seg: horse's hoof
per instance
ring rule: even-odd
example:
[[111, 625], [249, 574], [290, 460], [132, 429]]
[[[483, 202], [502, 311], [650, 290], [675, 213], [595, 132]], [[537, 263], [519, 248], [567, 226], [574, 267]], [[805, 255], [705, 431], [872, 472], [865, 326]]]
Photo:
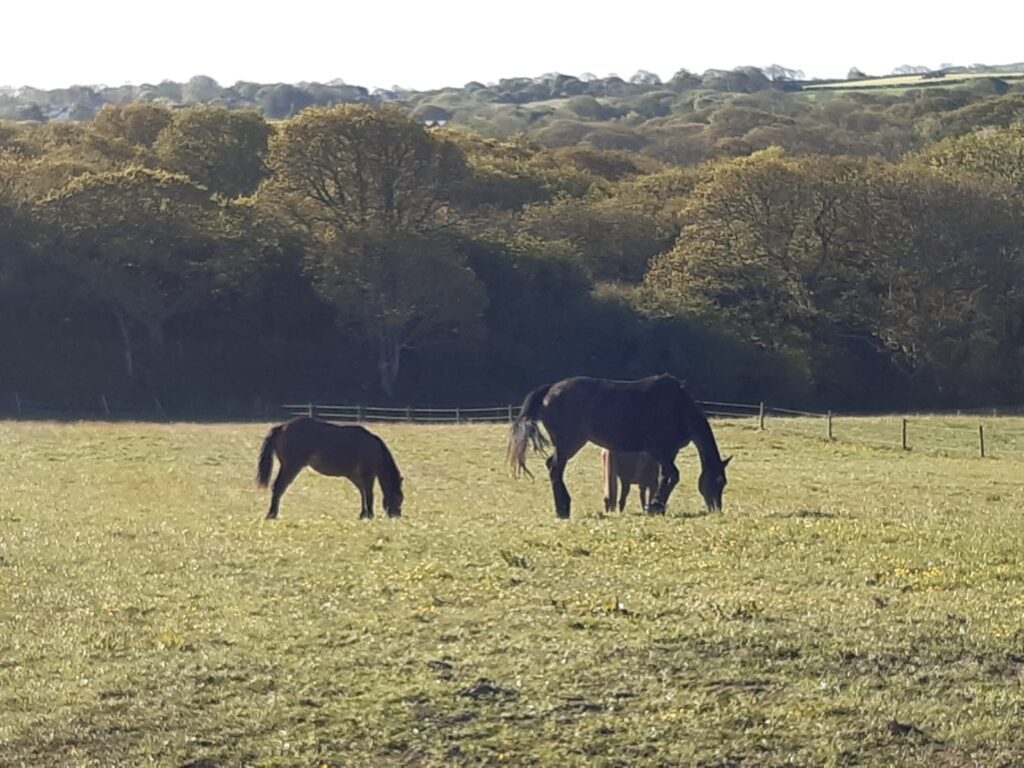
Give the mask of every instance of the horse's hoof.
[[647, 514], [652, 515], [664, 515], [666, 511], [665, 505], [658, 502], [655, 502], [648, 505], [646, 509]]
[[265, 516], [265, 520], [274, 520], [278, 517], [277, 516], [276, 514], [269, 513]]
[[401, 518], [401, 513], [388, 513], [388, 518], [391, 519], [397, 519]]
[[556, 511], [556, 519], [563, 520], [570, 520], [570, 513], [567, 511]]

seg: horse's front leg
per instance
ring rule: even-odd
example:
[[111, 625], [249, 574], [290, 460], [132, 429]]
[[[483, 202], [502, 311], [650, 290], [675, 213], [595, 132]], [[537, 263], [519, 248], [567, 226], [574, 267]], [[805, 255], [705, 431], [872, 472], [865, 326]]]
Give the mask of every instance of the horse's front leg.
[[367, 478], [363, 476], [358, 483], [361, 496], [362, 506], [361, 508], [360, 519], [372, 519], [374, 516], [374, 499], [373, 476]]
[[669, 497], [679, 480], [679, 472], [674, 462], [674, 457], [670, 458], [658, 458], [659, 466], [659, 484], [653, 498], [647, 508], [647, 512], [651, 514], [665, 514]]

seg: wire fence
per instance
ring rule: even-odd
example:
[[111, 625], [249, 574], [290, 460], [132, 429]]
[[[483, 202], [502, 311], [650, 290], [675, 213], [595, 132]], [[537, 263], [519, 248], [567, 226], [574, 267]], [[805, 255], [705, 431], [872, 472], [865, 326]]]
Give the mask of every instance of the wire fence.
[[[850, 443], [895, 450], [924, 452], [944, 456], [1024, 458], [1024, 417], [1007, 415], [988, 409], [975, 415], [893, 415], [867, 416], [810, 411], [758, 404], [713, 401], [699, 401], [707, 416], [719, 422], [745, 428], [831, 442]], [[512, 422], [519, 414], [519, 406], [511, 405], [474, 408], [404, 408], [292, 403], [281, 406], [289, 416], [308, 415], [331, 421], [350, 422], [388, 422], [458, 424]]]
[[[784, 408], [763, 403], [738, 403], [718, 401], [699, 401], [707, 416], [724, 425], [829, 442], [857, 444], [876, 448], [957, 457], [1024, 458], [1024, 409], [1002, 411], [987, 409], [964, 413], [901, 415], [885, 414], [869, 416]], [[519, 414], [520, 406], [511, 404], [483, 407], [432, 408], [326, 404], [311, 402], [274, 406], [262, 401], [237, 401], [219, 412], [232, 418], [255, 418], [271, 420], [284, 416], [311, 415], [328, 421], [357, 423], [476, 424], [511, 423]], [[109, 397], [103, 394], [42, 401], [13, 392], [0, 397], [0, 416], [19, 418], [86, 418], [162, 420], [195, 418], [197, 409], [178, 402], [165, 407], [158, 397]]]

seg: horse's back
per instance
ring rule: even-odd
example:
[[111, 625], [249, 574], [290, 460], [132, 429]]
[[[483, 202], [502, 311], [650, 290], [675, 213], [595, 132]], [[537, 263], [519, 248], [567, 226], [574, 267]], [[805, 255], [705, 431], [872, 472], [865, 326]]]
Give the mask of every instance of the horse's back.
[[678, 412], [679, 394], [682, 383], [667, 373], [632, 381], [582, 377], [565, 378], [551, 386], [544, 400], [544, 410], [541, 417], [549, 430], [592, 442], [614, 451], [637, 452], [656, 446], [685, 444], [687, 438], [682, 429], [682, 418]]
[[386, 451], [383, 440], [361, 425], [339, 425], [304, 416], [291, 420], [283, 425], [278, 451], [308, 464], [320, 473], [330, 475], [350, 475], [365, 472], [375, 473]]

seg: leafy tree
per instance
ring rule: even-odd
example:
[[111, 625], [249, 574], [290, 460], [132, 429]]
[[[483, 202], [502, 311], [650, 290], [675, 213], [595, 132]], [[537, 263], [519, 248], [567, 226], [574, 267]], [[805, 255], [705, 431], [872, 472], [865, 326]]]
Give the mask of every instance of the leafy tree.
[[308, 92], [295, 86], [287, 84], [263, 86], [256, 94], [256, 98], [263, 113], [268, 119], [284, 119], [298, 114], [303, 110], [314, 104], [314, 99]]
[[786, 81], [803, 80], [805, 76], [803, 71], [798, 69], [791, 69], [777, 64], [773, 64], [764, 68], [763, 72], [768, 78], [774, 82], [779, 81]]
[[920, 161], [931, 167], [983, 175], [1003, 180], [1014, 186], [1019, 192], [1024, 192], [1024, 127], [1019, 126], [1000, 130], [983, 130], [959, 138], [946, 140], [932, 145], [918, 154]]
[[268, 193], [276, 196], [287, 209], [290, 217], [312, 232], [341, 232], [358, 229], [421, 231], [435, 228], [444, 222], [451, 190], [464, 171], [463, 157], [453, 144], [442, 139], [394, 107], [374, 108], [358, 105], [346, 105], [329, 108], [314, 108], [283, 124], [271, 141], [269, 164], [274, 179]]
[[541, 241], [560, 241], [569, 244], [579, 255], [581, 262], [594, 280], [610, 280], [636, 283], [643, 279], [650, 259], [671, 246], [675, 233], [670, 224], [640, 207], [613, 196], [600, 199], [582, 198], [563, 198], [550, 205], [531, 206], [524, 211], [521, 224], [522, 229]]
[[152, 148], [160, 134], [172, 121], [172, 113], [164, 106], [149, 103], [139, 102], [124, 106], [106, 105], [91, 123], [91, 147], [110, 163], [122, 167], [135, 164], [145, 164], [150, 158]]
[[172, 122], [172, 113], [166, 107], [154, 104], [139, 103], [125, 106], [105, 105], [92, 123], [92, 129], [97, 135], [113, 140], [120, 140], [132, 147], [152, 147], [162, 130]]
[[760, 69], [753, 67], [739, 67], [732, 70], [707, 70], [703, 76], [703, 85], [707, 88], [721, 91], [745, 93], [751, 93], [771, 87], [771, 82]]
[[212, 201], [207, 191], [184, 176], [137, 168], [80, 176], [38, 204], [37, 214], [53, 233], [48, 246], [57, 264], [75, 276], [86, 293], [115, 318], [121, 335], [126, 375], [134, 378], [133, 327], [144, 327], [153, 346], [162, 347], [166, 321], [189, 310], [211, 294], [215, 287], [232, 273], [232, 260], [238, 258], [239, 221], [232, 211]]
[[953, 174], [909, 165], [873, 169], [869, 181], [870, 196], [864, 250], [872, 274], [856, 293], [875, 332], [912, 377], [928, 381], [946, 395], [962, 402], [976, 397], [1005, 398], [1022, 385], [1021, 359], [1024, 355], [1024, 247], [1019, 236], [1024, 229], [1024, 213], [1019, 198], [1001, 181]]
[[863, 205], [858, 191], [859, 165], [851, 161], [820, 158], [789, 158], [777, 150], [767, 150], [746, 158], [714, 165], [681, 210], [684, 224], [674, 249], [655, 260], [644, 282], [648, 305], [670, 314], [703, 317], [706, 322], [729, 327], [746, 339], [775, 350], [787, 350], [812, 358], [839, 333], [857, 334], [863, 332], [849, 298], [861, 266], [857, 227]]
[[640, 97], [635, 106], [635, 111], [642, 119], [649, 120], [658, 117], [663, 117], [670, 114], [676, 95], [673, 91], [660, 90], [647, 93]]
[[481, 337], [486, 297], [483, 287], [451, 244], [437, 237], [389, 231], [362, 230], [347, 233], [345, 237], [317, 244], [309, 252], [307, 267], [317, 292], [336, 312], [339, 325], [368, 341], [374, 349], [380, 387], [389, 397], [394, 394], [404, 353], [411, 350], [427, 352], [441, 344], [457, 341], [473, 343]]
[[639, 70], [630, 78], [630, 82], [635, 85], [650, 87], [660, 86], [662, 81], [657, 74], [644, 70]]
[[224, 108], [203, 106], [192, 108], [175, 113], [173, 120], [160, 134], [154, 145], [155, 161], [168, 171], [184, 174], [212, 191], [231, 197], [253, 193], [260, 182], [267, 174], [265, 158], [272, 129], [260, 115], [253, 111], [230, 111]]
[[615, 155], [585, 150], [570, 162], [564, 162], [560, 153], [546, 150], [521, 136], [505, 141], [486, 139], [463, 133], [451, 133], [446, 136], [466, 158], [467, 175], [456, 185], [454, 200], [462, 210], [475, 210], [474, 220], [482, 209], [517, 210], [530, 203], [551, 201], [561, 196], [583, 196], [601, 181], [595, 168], [599, 166], [610, 173], [624, 171], [628, 162]]
[[0, 286], [10, 279], [17, 268], [17, 262], [24, 252], [28, 236], [29, 224], [27, 215], [30, 199], [28, 177], [32, 163], [19, 153], [11, 150], [0, 149]]
[[666, 85], [673, 91], [679, 93], [692, 90], [699, 88], [703, 85], [703, 81], [701, 77], [689, 71], [684, 68], [677, 71]]
[[451, 119], [451, 112], [444, 108], [434, 104], [428, 103], [419, 105], [413, 112], [411, 116], [423, 123], [441, 122], [445, 122]]
[[618, 110], [599, 101], [592, 96], [580, 95], [569, 98], [565, 107], [581, 118], [592, 120], [607, 120], [619, 114]]
[[788, 158], [775, 150], [713, 167], [683, 209], [684, 227], [673, 251], [657, 259], [646, 279], [647, 300], [660, 309], [726, 323], [743, 336], [770, 348], [794, 351], [808, 359], [828, 360], [831, 348], [854, 339], [885, 355], [912, 380], [939, 397], [1002, 397], [1020, 382], [1024, 270], [1019, 234], [1022, 230], [1021, 206], [1001, 181], [958, 176], [914, 165], [890, 166], [820, 158]]
[[286, 217], [307, 232], [310, 244], [309, 270], [320, 295], [337, 309], [344, 326], [358, 330], [375, 344], [380, 386], [389, 395], [394, 391], [403, 351], [440, 338], [463, 333], [478, 322], [484, 293], [460, 259], [427, 235], [442, 228], [451, 218], [451, 197], [465, 172], [464, 157], [457, 147], [395, 109], [347, 105], [325, 109], [310, 109], [282, 126], [272, 141], [269, 163], [275, 177], [262, 194], [277, 202]]
[[580, 170], [610, 181], [618, 181], [631, 176], [635, 176], [658, 168], [661, 165], [642, 155], [626, 151], [616, 150], [599, 150], [587, 147], [560, 148], [551, 153], [551, 159], [559, 166], [568, 164]]
[[188, 104], [208, 104], [217, 100], [222, 94], [222, 89], [215, 79], [202, 75], [198, 75], [191, 78], [181, 89], [181, 99]]

